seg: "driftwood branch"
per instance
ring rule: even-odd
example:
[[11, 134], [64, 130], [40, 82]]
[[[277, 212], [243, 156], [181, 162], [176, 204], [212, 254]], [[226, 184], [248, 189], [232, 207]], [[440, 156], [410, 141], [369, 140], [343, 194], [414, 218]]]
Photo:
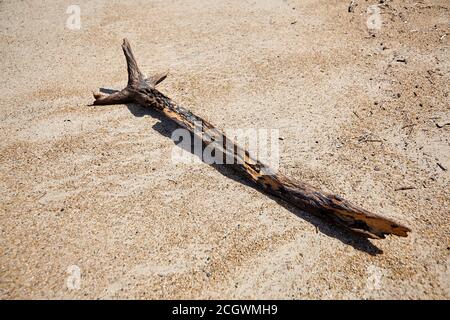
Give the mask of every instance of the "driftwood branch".
[[[247, 151], [242, 149], [223, 135], [223, 151], [225, 155], [229, 149], [229, 143], [233, 144], [231, 156], [235, 159], [233, 167], [240, 173], [255, 183], [266, 192], [278, 197], [303, 210], [316, 214], [365, 237], [379, 239], [391, 234], [405, 237], [410, 229], [391, 220], [370, 212], [343, 199], [336, 195], [323, 192], [305, 183], [299, 182], [280, 174], [269, 174], [272, 172], [270, 168], [257, 160], [253, 159]], [[181, 126], [195, 134], [207, 145], [213, 142], [210, 136], [204, 132], [214, 131], [221, 132], [208, 122], [180, 106], [156, 89], [156, 85], [166, 78], [167, 72], [145, 79], [137, 64], [129, 43], [125, 38], [122, 47], [126, 58], [128, 70], [128, 86], [122, 90], [111, 94], [94, 93], [95, 100], [94, 105], [116, 104], [133, 102], [143, 106], [156, 109]], [[200, 133], [194, 129], [199, 122], [203, 127]]]

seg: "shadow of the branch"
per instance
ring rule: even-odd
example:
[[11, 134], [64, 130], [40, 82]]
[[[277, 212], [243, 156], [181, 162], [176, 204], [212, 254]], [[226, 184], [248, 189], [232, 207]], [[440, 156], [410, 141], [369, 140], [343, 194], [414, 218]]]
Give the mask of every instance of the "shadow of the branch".
[[[264, 194], [297, 216], [307, 221], [316, 227], [316, 229], [326, 235], [337, 239], [345, 244], [350, 245], [356, 249], [372, 255], [382, 254], [382, 250], [373, 244], [367, 239], [342, 228], [331, 223], [325, 218], [320, 218], [307, 212], [303, 211], [288, 203], [278, 198], [264, 192], [254, 183], [243, 178], [237, 174], [232, 165], [223, 165], [213, 164], [212, 167], [226, 177], [253, 188]], [[150, 108], [145, 108], [135, 104], [127, 104], [128, 109], [134, 116], [139, 117], [150, 115], [160, 121], [152, 127], [165, 137], [171, 138], [172, 132], [180, 127], [175, 122], [165, 117], [157, 111]], [[182, 143], [178, 145], [190, 153], [193, 153], [193, 148], [187, 148]], [[193, 136], [190, 141], [194, 141]]]

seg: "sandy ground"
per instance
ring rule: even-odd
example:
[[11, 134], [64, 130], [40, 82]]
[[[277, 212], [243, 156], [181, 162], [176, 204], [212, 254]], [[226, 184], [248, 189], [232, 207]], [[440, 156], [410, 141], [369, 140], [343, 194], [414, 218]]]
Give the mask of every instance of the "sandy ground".
[[[0, 1], [1, 108], [0, 113], [0, 190], [1, 194], [0, 297], [4, 299], [31, 298], [289, 298], [448, 299], [450, 295], [450, 203], [449, 188], [450, 156], [449, 61], [449, 33], [450, 3], [446, 0], [400, 1], [358, 1], [353, 13], [348, 13], [349, 0], [167, 1], [98, 1], [77, 1], [81, 9], [81, 30], [71, 30], [66, 27], [68, 1]], [[91, 91], [99, 87], [122, 88], [126, 81], [126, 68], [120, 45], [123, 37], [129, 37], [141, 67], [148, 73], [170, 69], [170, 75], [159, 90], [221, 128], [257, 128], [280, 129], [281, 171], [408, 225], [413, 231], [408, 238], [389, 237], [385, 240], [365, 241], [333, 227], [312, 216], [283, 205], [247, 185], [227, 169], [221, 171], [205, 164], [173, 164], [170, 155], [175, 145], [169, 136], [176, 126], [137, 106], [90, 107]], [[381, 11], [382, 28], [370, 31], [367, 26], [367, 6], [378, 3]], [[78, 267], [81, 275], [80, 287], [73, 281]]]

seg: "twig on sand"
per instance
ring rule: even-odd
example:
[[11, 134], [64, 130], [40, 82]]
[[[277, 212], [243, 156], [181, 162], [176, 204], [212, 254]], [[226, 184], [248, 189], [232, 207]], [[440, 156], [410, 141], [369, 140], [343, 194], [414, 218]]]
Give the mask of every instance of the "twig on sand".
[[395, 191], [399, 191], [412, 190], [417, 188], [415, 187], [410, 186], [408, 187], [401, 187], [394, 190]]
[[[370, 212], [343, 199], [336, 195], [324, 192], [305, 183], [290, 178], [280, 173], [275, 174], [271, 168], [251, 156], [247, 150], [241, 148], [207, 121], [195, 115], [190, 111], [176, 103], [168, 97], [156, 89], [156, 85], [166, 78], [166, 73], [146, 78], [138, 67], [137, 63], [128, 40], [124, 39], [122, 48], [126, 58], [128, 71], [128, 84], [124, 89], [110, 94], [94, 93], [94, 105], [102, 105], [132, 103], [137, 103], [144, 107], [155, 109], [184, 128], [188, 130], [201, 140], [207, 146], [214, 143], [223, 159], [233, 159], [231, 166], [236, 172], [249, 180], [265, 192], [277, 197], [293, 205], [302, 210], [310, 212], [324, 218], [333, 223], [368, 238], [382, 239], [389, 234], [405, 237], [410, 229], [392, 220]], [[222, 143], [214, 142], [209, 133], [213, 131], [221, 133]], [[230, 163], [229, 160], [222, 163]]]
[[435, 123], [436, 127], [440, 129], [444, 127], [445, 126], [450, 125], [450, 123], [446, 123], [440, 124], [436, 122]]

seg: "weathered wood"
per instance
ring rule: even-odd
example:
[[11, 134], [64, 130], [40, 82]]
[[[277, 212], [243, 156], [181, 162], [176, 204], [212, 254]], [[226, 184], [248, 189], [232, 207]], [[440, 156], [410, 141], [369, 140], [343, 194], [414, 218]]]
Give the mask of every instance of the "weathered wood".
[[[299, 182], [280, 174], [266, 174], [272, 172], [268, 166], [251, 157], [248, 151], [242, 149], [223, 135], [222, 150], [224, 156], [230, 156], [230, 144], [232, 144], [231, 155], [234, 160], [234, 168], [265, 191], [284, 200], [301, 209], [326, 218], [333, 222], [365, 237], [380, 239], [389, 234], [400, 236], [406, 236], [410, 229], [382, 216], [369, 212], [362, 208], [352, 204], [336, 195], [323, 192], [305, 183]], [[177, 104], [156, 89], [156, 85], [166, 78], [167, 73], [158, 75], [145, 79], [138, 67], [129, 42], [125, 38], [122, 47], [126, 58], [128, 70], [128, 86], [122, 90], [111, 94], [94, 93], [95, 100], [93, 105], [119, 104], [132, 102], [158, 110], [184, 128], [197, 135], [206, 145], [213, 143], [214, 137], [207, 133], [213, 130], [221, 134], [213, 125]], [[198, 124], [202, 124], [202, 131], [194, 130]]]

